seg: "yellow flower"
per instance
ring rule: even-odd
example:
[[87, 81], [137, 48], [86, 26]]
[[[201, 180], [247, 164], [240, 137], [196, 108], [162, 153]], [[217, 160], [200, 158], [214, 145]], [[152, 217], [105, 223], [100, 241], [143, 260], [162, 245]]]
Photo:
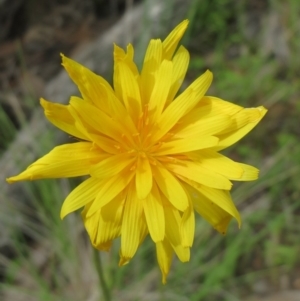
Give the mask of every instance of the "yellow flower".
[[259, 171], [251, 166], [235, 162], [219, 153], [246, 135], [262, 118], [267, 111], [263, 107], [253, 108], [244, 108], [214, 97], [205, 95], [212, 81], [212, 73], [208, 70], [178, 95], [179, 89], [184, 79], [189, 64], [189, 52], [182, 46], [176, 48], [188, 25], [187, 19], [176, 27], [163, 42], [159, 39], [150, 41], [140, 73], [133, 60], [134, 52], [132, 45], [128, 45], [127, 52], [117, 46], [114, 47], [114, 89], [102, 78], [83, 66], [62, 55], [63, 64], [69, 75], [78, 87], [83, 98], [71, 97], [69, 105], [56, 104], [40, 99], [46, 116], [56, 127], [81, 140], [79, 142], [61, 145], [35, 162], [19, 175], [9, 178], [8, 182], [46, 178], [88, 176], [90, 177], [72, 191], [64, 202], [61, 211], [61, 218], [83, 206], [82, 216], [85, 226], [94, 247], [100, 250], [109, 250], [113, 240], [121, 235], [120, 265], [127, 263], [135, 254], [140, 244], [149, 233], [156, 246], [157, 257], [164, 284], [170, 268], [173, 252], [183, 263], [189, 260], [195, 229], [194, 210], [204, 218], [219, 232], [225, 233], [230, 220], [234, 217], [240, 225], [240, 216], [230, 197], [231, 180], [244, 181], [256, 180]]

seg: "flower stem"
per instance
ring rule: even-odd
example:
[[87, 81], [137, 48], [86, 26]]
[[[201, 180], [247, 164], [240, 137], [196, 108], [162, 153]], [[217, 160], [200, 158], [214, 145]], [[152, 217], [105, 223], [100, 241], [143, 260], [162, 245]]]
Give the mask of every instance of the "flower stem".
[[110, 290], [106, 281], [105, 280], [103, 272], [103, 267], [101, 261], [100, 255], [98, 250], [94, 248], [93, 249], [93, 253], [96, 269], [99, 279], [100, 286], [102, 290], [104, 299], [106, 301], [111, 301], [111, 297]]

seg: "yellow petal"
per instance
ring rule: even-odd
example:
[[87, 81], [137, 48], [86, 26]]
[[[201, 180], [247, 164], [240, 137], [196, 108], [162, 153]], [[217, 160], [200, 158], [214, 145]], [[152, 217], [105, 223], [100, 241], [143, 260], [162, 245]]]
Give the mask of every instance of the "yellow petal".
[[124, 174], [120, 174], [115, 176], [111, 178], [102, 180], [102, 184], [96, 197], [87, 214], [87, 218], [88, 217], [92, 215], [97, 211], [107, 204], [114, 198], [122, 191], [125, 189], [133, 177], [134, 173], [123, 173]]
[[187, 156], [195, 162], [197, 162], [203, 167], [212, 171], [220, 174], [228, 178], [228, 179], [241, 180], [242, 176], [244, 172], [242, 164], [236, 162], [214, 151], [206, 150], [200, 150], [202, 151], [188, 153]]
[[162, 59], [162, 44], [161, 40], [151, 40], [148, 46], [145, 56], [143, 64], [143, 68], [141, 74], [140, 83], [142, 103], [144, 105], [148, 103], [152, 93], [153, 88], [155, 81], [155, 73], [158, 69], [161, 63]]
[[232, 124], [228, 127], [223, 129], [224, 130], [220, 132], [218, 136], [224, 137], [227, 134], [231, 134], [229, 133], [235, 132], [244, 127], [250, 122], [252, 118], [256, 118], [255, 116], [257, 112], [253, 111], [250, 113], [254, 113], [251, 117], [251, 114], [248, 114], [248, 110], [246, 110], [244, 108], [234, 115], [230, 116], [232, 120]]
[[[144, 214], [143, 216], [142, 214], [141, 220], [139, 222], [139, 246], [142, 244], [145, 238], [148, 234], [148, 232], [149, 234], [147, 225]], [[119, 266], [121, 266], [125, 265], [129, 263], [131, 258], [125, 257], [122, 253], [122, 248], [119, 252], [120, 256]]]
[[145, 215], [143, 215], [142, 220], [142, 222], [140, 224], [140, 241], [139, 245], [141, 245], [146, 237], [149, 233], [148, 227], [147, 224], [145, 217]]
[[106, 136], [100, 134], [96, 134], [93, 128], [86, 123], [80, 118], [79, 114], [76, 109], [72, 106], [70, 106], [70, 111], [72, 115], [76, 121], [76, 127], [87, 136], [89, 140], [96, 144], [99, 148], [110, 154], [118, 154], [120, 151], [121, 145], [120, 147], [119, 142], [114, 141], [116, 140], [111, 139]]
[[[204, 96], [201, 100], [195, 107], [194, 109], [180, 119], [178, 123], [174, 127], [171, 131], [177, 132], [191, 125], [204, 121], [208, 119], [212, 121], [214, 120], [209, 118], [220, 118], [224, 119], [224, 118], [228, 119], [228, 116], [232, 120], [231, 116], [244, 109], [243, 108], [218, 98], [209, 96]], [[223, 130], [227, 130], [229, 128], [224, 126]], [[222, 117], [226, 115], [227, 117]]]
[[200, 164], [194, 162], [178, 160], [177, 164], [169, 163], [165, 163], [165, 167], [167, 168], [175, 174], [185, 177], [198, 183], [212, 188], [230, 190], [232, 186], [231, 182], [225, 177], [220, 174], [214, 172], [209, 169], [205, 168]]
[[198, 119], [200, 120], [194, 123], [190, 123], [186, 125], [184, 123], [180, 123], [175, 129], [171, 130], [175, 132], [174, 138], [175, 137], [182, 138], [186, 138], [192, 136], [198, 135], [199, 136], [209, 136], [216, 135], [220, 132], [226, 128], [228, 128], [232, 123], [232, 119], [227, 115], [218, 115], [210, 117]]
[[138, 199], [142, 200], [146, 198], [149, 194], [152, 188], [152, 173], [148, 158], [140, 156], [139, 156], [137, 161], [136, 176], [136, 190]]
[[89, 136], [98, 147], [108, 153], [112, 155], [115, 155], [120, 153], [120, 145], [115, 140], [108, 138], [106, 138], [106, 136], [94, 134], [89, 133]]
[[130, 116], [123, 104], [122, 104], [114, 94], [109, 94], [109, 99], [108, 97], [110, 110], [112, 113], [112, 117], [116, 124], [118, 123], [120, 125], [119, 127], [116, 125], [116, 127], [124, 129], [123, 130], [123, 132], [126, 136], [128, 140], [132, 142], [132, 133], [137, 133], [137, 129]]
[[121, 238], [121, 253], [123, 258], [129, 259], [133, 257], [139, 245], [140, 241], [140, 229], [142, 221], [143, 205], [142, 201], [138, 199], [135, 190], [134, 185], [132, 182], [129, 188], [124, 210], [121, 232], [122, 233]]
[[119, 47], [118, 45], [114, 44], [114, 53], [113, 51], [114, 61], [115, 65], [119, 62], [124, 60], [126, 56], [126, 54], [123, 48]]
[[94, 148], [91, 142], [76, 142], [78, 143], [66, 144], [56, 147], [47, 154], [36, 161], [28, 167], [25, 171], [18, 175], [7, 179], [8, 183], [25, 180], [33, 180], [45, 178], [77, 177], [78, 176], [87, 175], [92, 165], [107, 157], [98, 148]]
[[178, 130], [178, 132], [185, 128], [186, 127], [196, 123], [203, 119], [205, 119], [221, 115], [225, 115], [223, 114], [214, 114], [212, 111], [212, 107], [211, 102], [203, 101], [207, 98], [204, 96], [194, 109], [182, 117], [177, 124], [173, 127], [172, 131], [177, 132]]
[[71, 114], [69, 110], [69, 106], [64, 105], [56, 103], [52, 103], [45, 100], [46, 99], [40, 98], [40, 102], [44, 110], [45, 115], [48, 120], [57, 127], [67, 133], [75, 137], [85, 140], [89, 140], [89, 138], [76, 127], [74, 118]]
[[172, 57], [176, 49], [178, 44], [186, 30], [189, 22], [188, 20], [184, 20], [172, 30], [172, 31], [163, 42], [163, 59], [165, 59], [170, 60]]
[[141, 97], [138, 83], [132, 72], [128, 66], [124, 63], [120, 63], [117, 65], [117, 69], [116, 71], [119, 75], [119, 79], [122, 95], [121, 95], [128, 113], [129, 113], [133, 120], [137, 121], [140, 116], [142, 111], [141, 106]]
[[115, 66], [113, 67], [117, 68], [117, 64], [120, 62], [122, 62], [126, 64], [131, 70], [133, 74], [136, 79], [138, 78], [139, 74], [137, 67], [133, 60], [134, 56], [134, 49], [132, 45], [130, 44], [128, 44], [127, 49], [127, 53], [121, 48], [115, 44], [114, 45], [114, 60]]
[[93, 243], [93, 246], [97, 249], [101, 251], [106, 251], [106, 252], [110, 251], [112, 244], [113, 241], [111, 240], [112, 241], [107, 241], [102, 243], [96, 244], [98, 243]]
[[149, 102], [149, 115], [155, 120], [160, 116], [164, 108], [167, 98], [171, 84], [172, 74], [172, 66], [173, 68], [172, 62], [164, 60], [160, 66], [158, 70], [155, 75], [155, 82], [151, 96]]
[[104, 160], [91, 167], [90, 172], [91, 176], [99, 178], [110, 178], [117, 175], [127, 167], [133, 164], [135, 160], [136, 159], [131, 157], [126, 153], [121, 153], [123, 154], [118, 154], [111, 156]]
[[241, 163], [237, 163], [242, 167], [243, 171], [243, 173], [240, 179], [234, 179], [237, 181], [252, 181], [257, 179], [259, 174], [259, 170], [256, 168], [252, 166], [245, 164]]
[[209, 105], [212, 115], [216, 115], [223, 114], [232, 116], [239, 112], [239, 111], [243, 110], [243, 107], [237, 105], [219, 98], [218, 97], [208, 96], [204, 96], [200, 103], [199, 104], [199, 109], [200, 107]]
[[[257, 108], [252, 108], [244, 109], [233, 116], [233, 121], [237, 124], [236, 127], [233, 127], [231, 132], [219, 136], [220, 140], [219, 144], [216, 148], [216, 150], [221, 150], [230, 146], [235, 143], [243, 137], [255, 127], [260, 121], [263, 118], [267, 111], [264, 107], [259, 107]], [[244, 126], [244, 121], [242, 125], [243, 126], [239, 125], [239, 120], [245, 120], [245, 117], [247, 117], [248, 121]]]
[[119, 267], [126, 265], [130, 262], [131, 258], [124, 257], [121, 252], [121, 251], [119, 252], [120, 258], [119, 263]]
[[239, 213], [236, 208], [232, 200], [231, 196], [229, 192], [225, 190], [213, 189], [204, 186], [200, 186], [199, 188], [198, 186], [198, 191], [203, 195], [209, 199], [216, 205], [225, 211], [237, 220], [237, 221], [240, 227], [241, 225], [241, 221]]
[[97, 213], [92, 216], [88, 218], [87, 217], [86, 215], [92, 203], [93, 202], [88, 202], [90, 203], [86, 204], [82, 212], [81, 213], [82, 219], [84, 223], [85, 228], [88, 233], [91, 242], [94, 247], [95, 245], [94, 241], [95, 242], [98, 230], [98, 226], [100, 215], [101, 214]]
[[[84, 99], [92, 103], [96, 106], [102, 110], [106, 112], [109, 107], [107, 97], [107, 91], [112, 94], [115, 94], [108, 82], [102, 77], [97, 75], [87, 68], [76, 62], [62, 55], [62, 64], [65, 68], [71, 78], [78, 87]], [[106, 91], [102, 88], [105, 87]]]
[[111, 241], [118, 237], [121, 233], [121, 229], [123, 213], [125, 202], [125, 193], [121, 193], [115, 197], [111, 202], [102, 207], [100, 211], [95, 213], [100, 215], [99, 218], [97, 235], [94, 242], [95, 246], [99, 246]]
[[182, 243], [183, 247], [191, 247], [193, 244], [194, 237], [195, 231], [195, 219], [194, 210], [192, 202], [188, 193], [189, 204], [188, 208], [185, 210], [182, 216], [181, 224], [180, 228], [182, 240]]
[[241, 222], [240, 216], [233, 203], [228, 192], [226, 191], [219, 190], [208, 188], [205, 190], [202, 189], [203, 186], [198, 186], [198, 189], [195, 189], [188, 185], [186, 187], [190, 194], [195, 210], [215, 228], [219, 232], [224, 235], [233, 216], [239, 222], [239, 226]]
[[187, 247], [183, 247], [180, 229], [181, 220], [179, 212], [174, 208], [170, 206], [166, 207], [165, 205], [165, 211], [164, 209], [165, 215], [166, 233], [166, 237], [174, 250], [179, 259], [183, 262], [185, 262], [189, 261], [190, 255], [190, 249]]
[[102, 251], [109, 251], [112, 245], [112, 241], [107, 241], [100, 243], [97, 244], [96, 240], [97, 240], [99, 226], [100, 220], [100, 212], [96, 212], [93, 216], [87, 217], [86, 215], [90, 207], [92, 202], [90, 202], [85, 206], [83, 211], [81, 213], [82, 218], [86, 231], [87, 231], [90, 238], [91, 243], [93, 246], [95, 248]]
[[206, 137], [198, 137], [196, 138], [192, 137], [185, 139], [176, 140], [168, 142], [163, 143], [161, 147], [154, 153], [159, 156], [165, 155], [178, 154], [185, 152], [188, 152], [212, 147], [217, 145], [219, 140], [217, 137], [212, 136], [208, 136]]
[[124, 61], [128, 66], [132, 72], [135, 78], [138, 79], [139, 77], [139, 72], [137, 67], [133, 60], [134, 58], [134, 49], [132, 45], [130, 44], [128, 44], [127, 49], [127, 53], [125, 57]]
[[[145, 238], [148, 234], [149, 233], [148, 230], [144, 215], [142, 215], [142, 217], [140, 221], [139, 222], [140, 237], [139, 240], [139, 246], [142, 244]], [[119, 252], [120, 256], [119, 266], [121, 266], [125, 265], [129, 263], [131, 258], [126, 257], [122, 254], [122, 250], [121, 248]]]
[[182, 46], [180, 46], [173, 59], [173, 65], [172, 82], [170, 90], [167, 99], [166, 106], [168, 106], [174, 98], [182, 84], [185, 77], [186, 73], [189, 63], [190, 55], [189, 57], [189, 52]]
[[126, 55], [124, 50], [115, 44], [114, 45], [114, 67], [113, 80], [114, 90], [117, 98], [124, 104], [122, 96], [122, 91], [120, 79], [120, 75], [117, 69], [118, 69], [118, 64], [123, 60]]
[[123, 130], [114, 120], [102, 111], [98, 109], [94, 106], [76, 97], [72, 97], [70, 101], [70, 106], [77, 112], [76, 116], [80, 116], [82, 122], [85, 126], [90, 132], [98, 132], [116, 140], [119, 144], [123, 142], [121, 137]]
[[182, 117], [193, 109], [201, 99], [204, 95], [208, 89], [212, 81], [212, 73], [209, 71], [207, 71], [195, 81], [181, 94], [166, 108], [161, 117], [158, 121], [159, 131], [155, 133], [153, 139], [158, 139], [164, 136], [179, 120]]
[[93, 178], [89, 178], [82, 183], [78, 186], [68, 195], [63, 204], [61, 209], [60, 216], [62, 220], [67, 214], [68, 214], [80, 208], [93, 201], [98, 193], [102, 183], [97, 179]]
[[154, 177], [159, 188], [168, 200], [172, 203], [174, 207], [181, 211], [184, 211], [188, 206], [188, 199], [185, 191], [182, 187], [179, 181], [166, 169], [162, 166], [152, 166]]
[[162, 273], [162, 283], [165, 284], [166, 284], [166, 280], [167, 276], [169, 273], [170, 267], [172, 262], [173, 254], [174, 253], [172, 247], [169, 242], [165, 239], [164, 241], [156, 243], [156, 250], [157, 258], [160, 269]]
[[[142, 244], [145, 238], [148, 234], [148, 230], [144, 215], [142, 215], [142, 217], [140, 221], [139, 222], [139, 232], [140, 236], [139, 243], [138, 247]], [[130, 262], [131, 258], [127, 257], [125, 257], [127, 256], [122, 254], [122, 248], [119, 253], [120, 255], [119, 267], [127, 264]]]
[[143, 200], [143, 204], [144, 212], [148, 227], [150, 235], [153, 241], [156, 243], [163, 240], [165, 236], [165, 227], [164, 210], [159, 191], [154, 183], [151, 193], [148, 195], [147, 199]]

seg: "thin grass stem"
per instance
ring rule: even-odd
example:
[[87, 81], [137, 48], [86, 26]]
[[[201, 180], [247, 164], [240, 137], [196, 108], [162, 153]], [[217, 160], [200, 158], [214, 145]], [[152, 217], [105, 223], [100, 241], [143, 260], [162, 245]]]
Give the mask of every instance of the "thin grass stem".
[[105, 279], [103, 271], [103, 268], [99, 252], [97, 249], [93, 248], [93, 253], [96, 270], [98, 275], [99, 279], [100, 286], [103, 293], [104, 300], [107, 301], [111, 301], [111, 294], [110, 289]]

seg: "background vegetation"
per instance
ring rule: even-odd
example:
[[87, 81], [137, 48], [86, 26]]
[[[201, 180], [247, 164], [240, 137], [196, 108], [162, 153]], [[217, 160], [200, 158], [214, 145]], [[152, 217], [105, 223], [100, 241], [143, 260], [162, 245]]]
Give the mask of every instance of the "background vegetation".
[[[183, 43], [191, 51], [191, 62], [185, 85], [208, 68], [214, 73], [214, 82], [208, 93], [247, 107], [264, 105], [269, 111], [259, 126], [226, 153], [233, 159], [259, 167], [261, 171], [260, 179], [252, 183], [235, 183], [232, 191], [234, 200], [241, 212], [243, 223], [241, 230], [232, 222], [226, 237], [219, 235], [202, 218], [197, 218], [197, 229], [190, 262], [183, 264], [174, 259], [167, 285], [162, 286], [153, 246], [148, 238], [129, 265], [121, 268], [117, 267], [118, 257], [118, 242], [110, 254], [103, 254], [107, 278], [112, 287], [114, 300], [226, 300], [230, 301], [245, 300], [251, 295], [269, 294], [288, 289], [300, 289], [300, 191], [299, 187], [300, 171], [300, 128], [299, 124], [300, 108], [299, 96], [300, 80], [300, 29], [300, 3], [296, 0], [244, 1], [225, 0], [197, 1], [189, 2], [187, 17], [191, 22]], [[25, 202], [20, 201], [14, 210], [15, 214], [11, 219], [8, 225], [13, 228], [10, 246], [0, 248], [0, 296], [6, 300], [24, 300], [63, 301], [98, 300], [97, 278], [93, 266], [91, 248], [81, 224], [79, 214], [73, 214], [62, 222], [59, 218], [60, 207], [64, 198], [81, 179], [70, 180], [46, 180], [21, 184], [26, 190]], [[17, 131], [26, 121], [21, 112], [17, 123], [2, 105], [0, 112], [1, 155], [8, 147]], [[53, 146], [50, 136], [40, 142], [46, 152]], [[170, 5], [168, 14], [175, 14], [171, 1], [167, 1]], [[6, 206], [10, 206], [10, 200], [5, 200]], [[31, 101], [27, 96], [22, 102]], [[18, 219], [22, 220], [21, 227]]]

